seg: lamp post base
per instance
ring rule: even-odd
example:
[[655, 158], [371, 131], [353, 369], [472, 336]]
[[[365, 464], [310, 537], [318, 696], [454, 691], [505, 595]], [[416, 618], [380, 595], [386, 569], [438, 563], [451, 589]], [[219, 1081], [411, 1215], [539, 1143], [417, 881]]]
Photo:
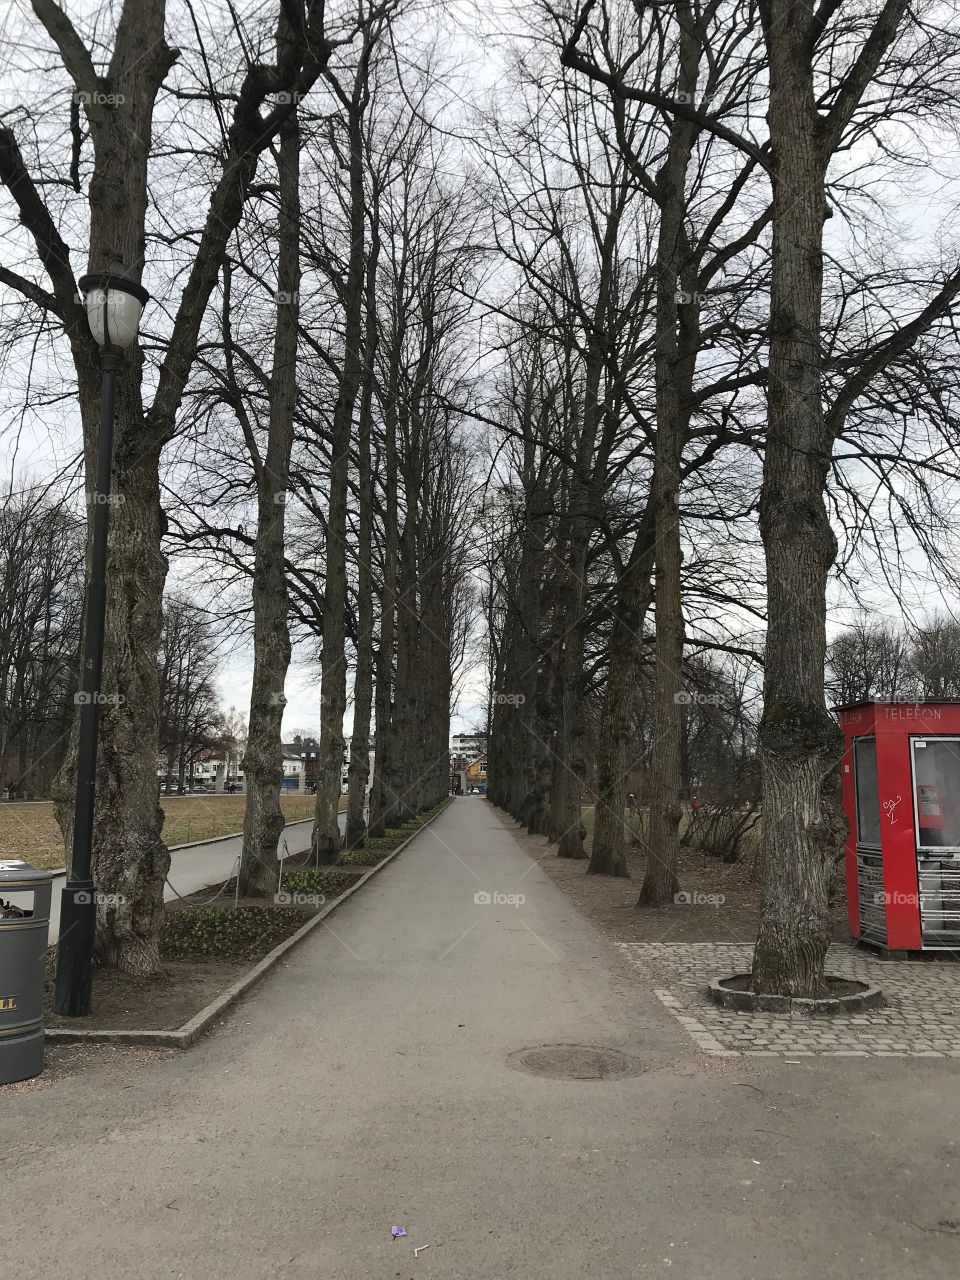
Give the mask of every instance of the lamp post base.
[[54, 1007], [58, 1016], [81, 1017], [90, 1014], [92, 990], [92, 965], [96, 925], [96, 897], [92, 880], [75, 880], [70, 878], [61, 893], [61, 904]]

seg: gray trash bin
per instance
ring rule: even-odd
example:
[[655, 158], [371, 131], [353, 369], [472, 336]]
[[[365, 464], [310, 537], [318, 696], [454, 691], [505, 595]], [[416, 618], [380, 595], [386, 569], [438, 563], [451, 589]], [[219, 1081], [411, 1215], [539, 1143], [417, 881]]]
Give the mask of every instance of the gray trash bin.
[[0, 860], [0, 1085], [37, 1076], [43, 1069], [44, 1044], [42, 1010], [53, 874], [36, 868], [23, 861]]

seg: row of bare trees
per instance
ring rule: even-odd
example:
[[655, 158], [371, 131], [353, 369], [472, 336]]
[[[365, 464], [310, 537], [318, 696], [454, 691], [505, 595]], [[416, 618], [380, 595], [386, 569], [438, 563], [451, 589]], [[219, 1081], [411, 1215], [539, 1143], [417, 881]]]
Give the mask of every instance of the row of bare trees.
[[[419, 0], [291, 0], [201, 11], [157, 0], [125, 0], [108, 19], [72, 17], [54, 0], [37, 0], [6, 73], [25, 93], [0, 122], [0, 179], [8, 237], [0, 272], [9, 362], [30, 372], [22, 388], [21, 421], [48, 424], [71, 358], [88, 493], [92, 490], [99, 402], [99, 358], [77, 294], [77, 276], [117, 258], [153, 294], [141, 338], [119, 375], [108, 578], [107, 633], [93, 875], [111, 904], [98, 910], [99, 962], [143, 975], [158, 971], [166, 853], [156, 775], [174, 729], [189, 740], [169, 766], [186, 768], [210, 708], [203, 660], [209, 632], [174, 599], [163, 631], [163, 587], [172, 554], [221, 631], [250, 636], [255, 664], [244, 765], [248, 790], [241, 875], [245, 891], [273, 891], [280, 829], [284, 690], [294, 642], [309, 648], [320, 667], [321, 732], [314, 847], [320, 863], [339, 857], [344, 718], [354, 695], [348, 831], [351, 844], [435, 803], [448, 789], [447, 742], [451, 690], [469, 632], [472, 595], [467, 570], [472, 479], [464, 416], [471, 392], [465, 370], [477, 264], [468, 183], [445, 176], [445, 156], [432, 123], [434, 75]], [[69, 849], [75, 737], [57, 782], [58, 818]], [[376, 744], [376, 787], [367, 806], [367, 742]], [[70, 409], [56, 450], [58, 467], [69, 467]]]
[[[470, 237], [474, 215], [465, 186], [444, 178], [444, 156], [428, 117], [430, 80], [411, 78], [418, 98], [408, 101], [392, 53], [390, 12], [372, 9], [354, 54], [322, 73], [328, 96], [312, 110], [303, 101], [277, 149], [278, 181], [249, 210], [242, 253], [227, 259], [218, 339], [206, 350], [183, 416], [190, 425], [174, 464], [178, 476], [177, 541], [221, 580], [252, 583], [253, 689], [245, 766], [247, 799], [241, 881], [246, 892], [272, 893], [276, 876], [284, 686], [295, 640], [314, 647], [320, 674], [320, 722], [313, 856], [318, 865], [335, 863], [344, 845], [340, 814], [347, 711], [352, 710], [345, 842], [353, 847], [435, 804], [449, 788], [447, 746], [452, 684], [465, 653], [472, 603], [467, 570], [471, 470], [463, 423], [470, 382], [463, 374], [477, 254]], [[265, 306], [276, 309], [273, 333], [257, 332]], [[377, 753], [372, 788], [368, 769], [371, 744]], [[216, 421], [215, 439], [204, 439], [204, 425]]]
[[[845, 836], [839, 781], [840, 734], [824, 698], [828, 594], [842, 584], [862, 599], [862, 566], [878, 564], [888, 583], [907, 571], [955, 584], [944, 476], [958, 462], [954, 310], [960, 286], [960, 252], [944, 228], [902, 252], [892, 194], [948, 143], [960, 72], [960, 26], [930, 6], [899, 0], [813, 7], [791, 0], [683, 0], [651, 7], [620, 0], [528, 4], [524, 52], [515, 56], [513, 97], [492, 122], [496, 238], [514, 273], [499, 308], [506, 354], [489, 412], [497, 442], [490, 478], [493, 655], [490, 796], [517, 818], [556, 841], [560, 856], [586, 859], [580, 808], [587, 766], [581, 744], [591, 702], [598, 703], [596, 828], [588, 871], [624, 876], [624, 804], [629, 777], [642, 767], [651, 812], [640, 906], [670, 904], [677, 891], [686, 709], [695, 698], [728, 700], [731, 686], [696, 687], [689, 658], [700, 653], [751, 664], [764, 686], [759, 733], [763, 885], [753, 982], [758, 991], [810, 995], [822, 989], [831, 877]], [[650, 687], [645, 734], [636, 735], [638, 697]]]
[[[960, 261], [947, 219], [907, 246], [894, 201], [925, 166], [940, 179], [926, 216], [950, 209], [960, 30], [935, 0], [863, 0], [854, 7], [787, 0], [525, 0], [512, 14], [498, 89], [473, 109], [446, 68], [428, 0], [287, 0], [202, 14], [157, 0], [122, 0], [115, 25], [74, 22], [54, 0], [33, 0], [33, 25], [12, 72], [26, 93], [0, 124], [7, 368], [22, 368], [22, 419], [48, 423], [71, 356], [89, 491], [97, 441], [98, 357], [76, 295], [77, 254], [97, 270], [116, 254], [157, 298], [120, 379], [105, 687], [94, 875], [117, 900], [99, 920], [101, 960], [139, 973], [155, 972], [166, 855], [156, 788], [161, 706], [157, 659], [168, 556], [179, 555], [227, 623], [251, 637], [254, 665], [245, 768], [249, 785], [241, 876], [245, 890], [270, 892], [280, 829], [281, 725], [293, 645], [305, 646], [319, 666], [321, 719], [313, 856], [321, 864], [338, 858], [345, 722], [353, 714], [346, 837], [352, 845], [434, 804], [447, 790], [450, 697], [482, 596], [491, 680], [491, 797], [572, 858], [587, 860], [580, 806], [586, 784], [597, 784], [591, 873], [625, 875], [624, 804], [639, 765], [651, 811], [641, 906], [671, 903], [678, 889], [681, 801], [697, 731], [761, 789], [763, 896], [753, 981], [759, 990], [811, 995], [822, 987], [831, 876], [844, 831], [837, 774], [839, 736], [824, 695], [828, 593], [861, 593], [865, 566], [878, 567], [891, 587], [920, 564], [947, 587], [954, 579], [949, 517], [958, 450], [954, 316]], [[72, 755], [59, 780], [61, 826], [69, 842]], [[696, 719], [690, 708], [727, 705], [729, 714]], [[762, 715], [745, 709], [763, 674]], [[369, 742], [377, 753], [367, 805]], [[476, 499], [478, 457], [488, 472]]]

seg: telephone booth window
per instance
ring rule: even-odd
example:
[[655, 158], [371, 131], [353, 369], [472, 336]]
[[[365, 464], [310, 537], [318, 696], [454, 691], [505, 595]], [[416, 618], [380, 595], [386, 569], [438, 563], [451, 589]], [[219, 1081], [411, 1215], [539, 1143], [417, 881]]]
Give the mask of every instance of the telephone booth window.
[[921, 850], [960, 850], [960, 739], [940, 737], [936, 738], [915, 738], [912, 743], [917, 848]]
[[854, 743], [854, 758], [858, 845], [879, 848], [881, 844], [881, 833], [876, 738], [858, 738]]

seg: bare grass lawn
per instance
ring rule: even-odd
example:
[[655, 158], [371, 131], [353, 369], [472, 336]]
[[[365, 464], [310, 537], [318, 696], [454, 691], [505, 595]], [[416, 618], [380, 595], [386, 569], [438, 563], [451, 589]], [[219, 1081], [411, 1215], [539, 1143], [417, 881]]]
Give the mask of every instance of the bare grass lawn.
[[[210, 794], [189, 796], [161, 796], [161, 807], [165, 815], [163, 834], [166, 843], [173, 846], [227, 836], [242, 830], [246, 797], [242, 794]], [[51, 802], [0, 802], [0, 858], [21, 858], [47, 870], [64, 866], [63, 846]], [[312, 817], [316, 798], [310, 795], [291, 794], [280, 797], [287, 823]]]

